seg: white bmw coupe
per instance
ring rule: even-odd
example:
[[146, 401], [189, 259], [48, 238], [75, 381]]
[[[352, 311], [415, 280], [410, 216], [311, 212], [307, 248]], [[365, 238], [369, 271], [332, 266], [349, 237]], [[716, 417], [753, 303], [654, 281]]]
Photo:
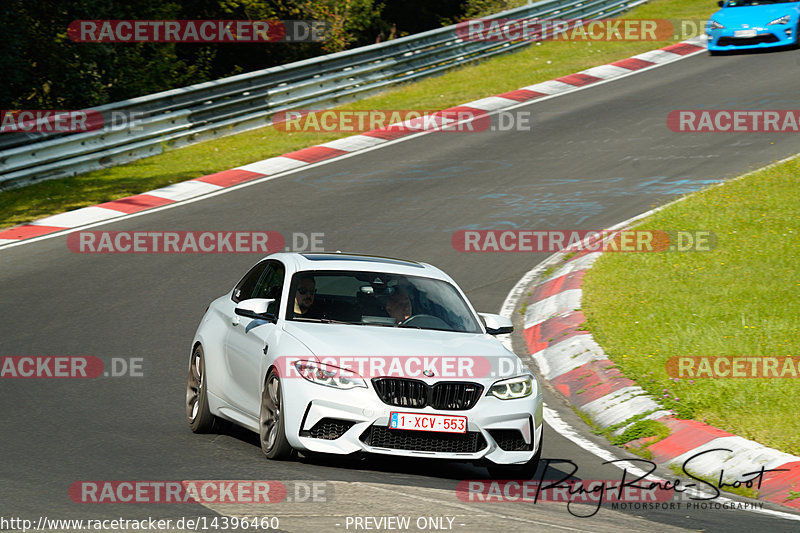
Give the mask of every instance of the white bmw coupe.
[[429, 264], [390, 258], [338, 253], [278, 253], [267, 257], [254, 266], [230, 292], [210, 303], [192, 342], [186, 390], [186, 416], [193, 432], [212, 432], [221, 418], [259, 433], [262, 450], [269, 459], [288, 459], [294, 451], [336, 454], [366, 453], [427, 457], [484, 464], [493, 476], [533, 477], [542, 448], [542, 392], [533, 373], [493, 336], [512, 331], [511, 321], [501, 316], [475, 312], [463, 292], [447, 274]]

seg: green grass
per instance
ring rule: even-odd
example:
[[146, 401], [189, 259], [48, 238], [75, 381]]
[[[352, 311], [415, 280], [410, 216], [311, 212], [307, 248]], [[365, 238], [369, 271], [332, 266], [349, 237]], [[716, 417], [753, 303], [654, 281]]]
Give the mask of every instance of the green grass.
[[621, 434], [617, 436], [606, 434], [606, 436], [612, 444], [619, 446], [644, 438], [651, 437], [656, 437], [648, 442], [644, 442], [639, 445], [632, 444], [626, 447], [631, 452], [648, 460], [652, 459], [653, 454], [649, 447], [651, 445], [662, 440], [670, 435], [670, 430], [665, 424], [652, 420], [644, 420], [642, 419], [635, 422]]
[[541, 274], [539, 278], [539, 279], [544, 280], [551, 276], [555, 271], [557, 266], [558, 265], [551, 265], [546, 268]]
[[611, 443], [615, 445], [621, 445], [638, 439], [655, 436], [660, 440], [669, 436], [670, 432], [667, 426], [654, 420], [639, 420], [629, 427], [621, 434], [610, 438]]
[[[573, 410], [592, 430], [595, 435], [601, 435], [607, 438], [612, 444], [620, 446], [629, 442], [648, 437], [657, 437], [650, 442], [646, 443], [639, 447], [635, 446], [628, 448], [632, 452], [649, 459], [652, 454], [648, 448], [652, 444], [670, 436], [670, 430], [666, 425], [654, 420], [645, 419], [650, 413], [635, 415], [623, 421], [607, 427], [601, 427], [594, 422], [588, 414], [573, 405]], [[619, 435], [612, 434], [625, 426], [629, 426]]]
[[604, 254], [584, 278], [582, 306], [591, 332], [623, 373], [686, 418], [693, 418], [789, 453], [800, 454], [800, 419], [797, 415], [800, 392], [799, 379], [681, 379], [668, 377], [665, 366], [668, 359], [675, 356], [796, 356], [800, 351], [800, 270], [798, 263], [800, 242], [800, 161], [794, 160], [700, 192], [653, 215], [636, 229], [709, 230], [717, 234], [718, 244], [711, 252], [615, 253]]
[[[228, 169], [350, 135], [346, 133], [286, 133], [267, 127], [171, 151], [126, 165], [100, 170], [71, 178], [46, 182], [0, 194], [0, 228], [13, 226], [52, 214], [140, 193], [177, 182]], [[582, 42], [554, 41], [533, 45], [518, 52], [450, 71], [444, 75], [401, 86], [341, 108], [356, 109], [407, 109], [428, 110], [441, 109], [573, 73], [594, 66], [605, 64], [666, 45], [673, 41], [655, 42]], [[628, 12], [625, 19], [706, 18], [717, 8], [707, 0], [657, 0]]]

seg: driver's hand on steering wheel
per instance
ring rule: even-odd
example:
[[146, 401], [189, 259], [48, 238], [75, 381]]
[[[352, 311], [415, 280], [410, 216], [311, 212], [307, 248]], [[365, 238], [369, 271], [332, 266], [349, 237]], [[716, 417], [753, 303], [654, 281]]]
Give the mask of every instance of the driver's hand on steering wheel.
[[412, 310], [412, 306], [408, 295], [400, 292], [396, 292], [388, 297], [385, 306], [386, 311], [388, 315], [395, 319], [398, 324], [400, 324], [413, 315]]

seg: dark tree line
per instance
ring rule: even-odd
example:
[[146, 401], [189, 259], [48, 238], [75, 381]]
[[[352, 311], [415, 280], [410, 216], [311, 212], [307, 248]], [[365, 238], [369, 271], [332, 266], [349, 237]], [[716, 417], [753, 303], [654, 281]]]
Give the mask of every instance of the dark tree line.
[[[466, 18], [507, 8], [525, 2], [520, 0], [1, 0], [0, 5], [0, 109], [75, 109], [89, 107], [282, 64], [431, 29]], [[71, 22], [84, 19], [193, 20], [201, 19], [256, 20], [325, 20], [330, 29], [329, 39], [322, 43], [205, 44], [171, 43], [80, 43], [71, 41], [66, 31]]]

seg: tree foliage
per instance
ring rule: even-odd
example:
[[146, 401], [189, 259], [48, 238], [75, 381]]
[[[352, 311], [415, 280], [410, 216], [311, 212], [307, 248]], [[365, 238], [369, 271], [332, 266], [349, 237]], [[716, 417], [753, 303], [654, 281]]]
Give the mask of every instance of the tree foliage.
[[[73, 109], [84, 108], [265, 68], [432, 29], [498, 5], [506, 6], [511, 0], [1, 0], [0, 9], [0, 109]], [[177, 43], [78, 43], [68, 39], [67, 28], [72, 21], [119, 19], [159, 20], [212, 19], [255, 20], [324, 20], [328, 26], [327, 40], [322, 43], [243, 43], [203, 44]]]

